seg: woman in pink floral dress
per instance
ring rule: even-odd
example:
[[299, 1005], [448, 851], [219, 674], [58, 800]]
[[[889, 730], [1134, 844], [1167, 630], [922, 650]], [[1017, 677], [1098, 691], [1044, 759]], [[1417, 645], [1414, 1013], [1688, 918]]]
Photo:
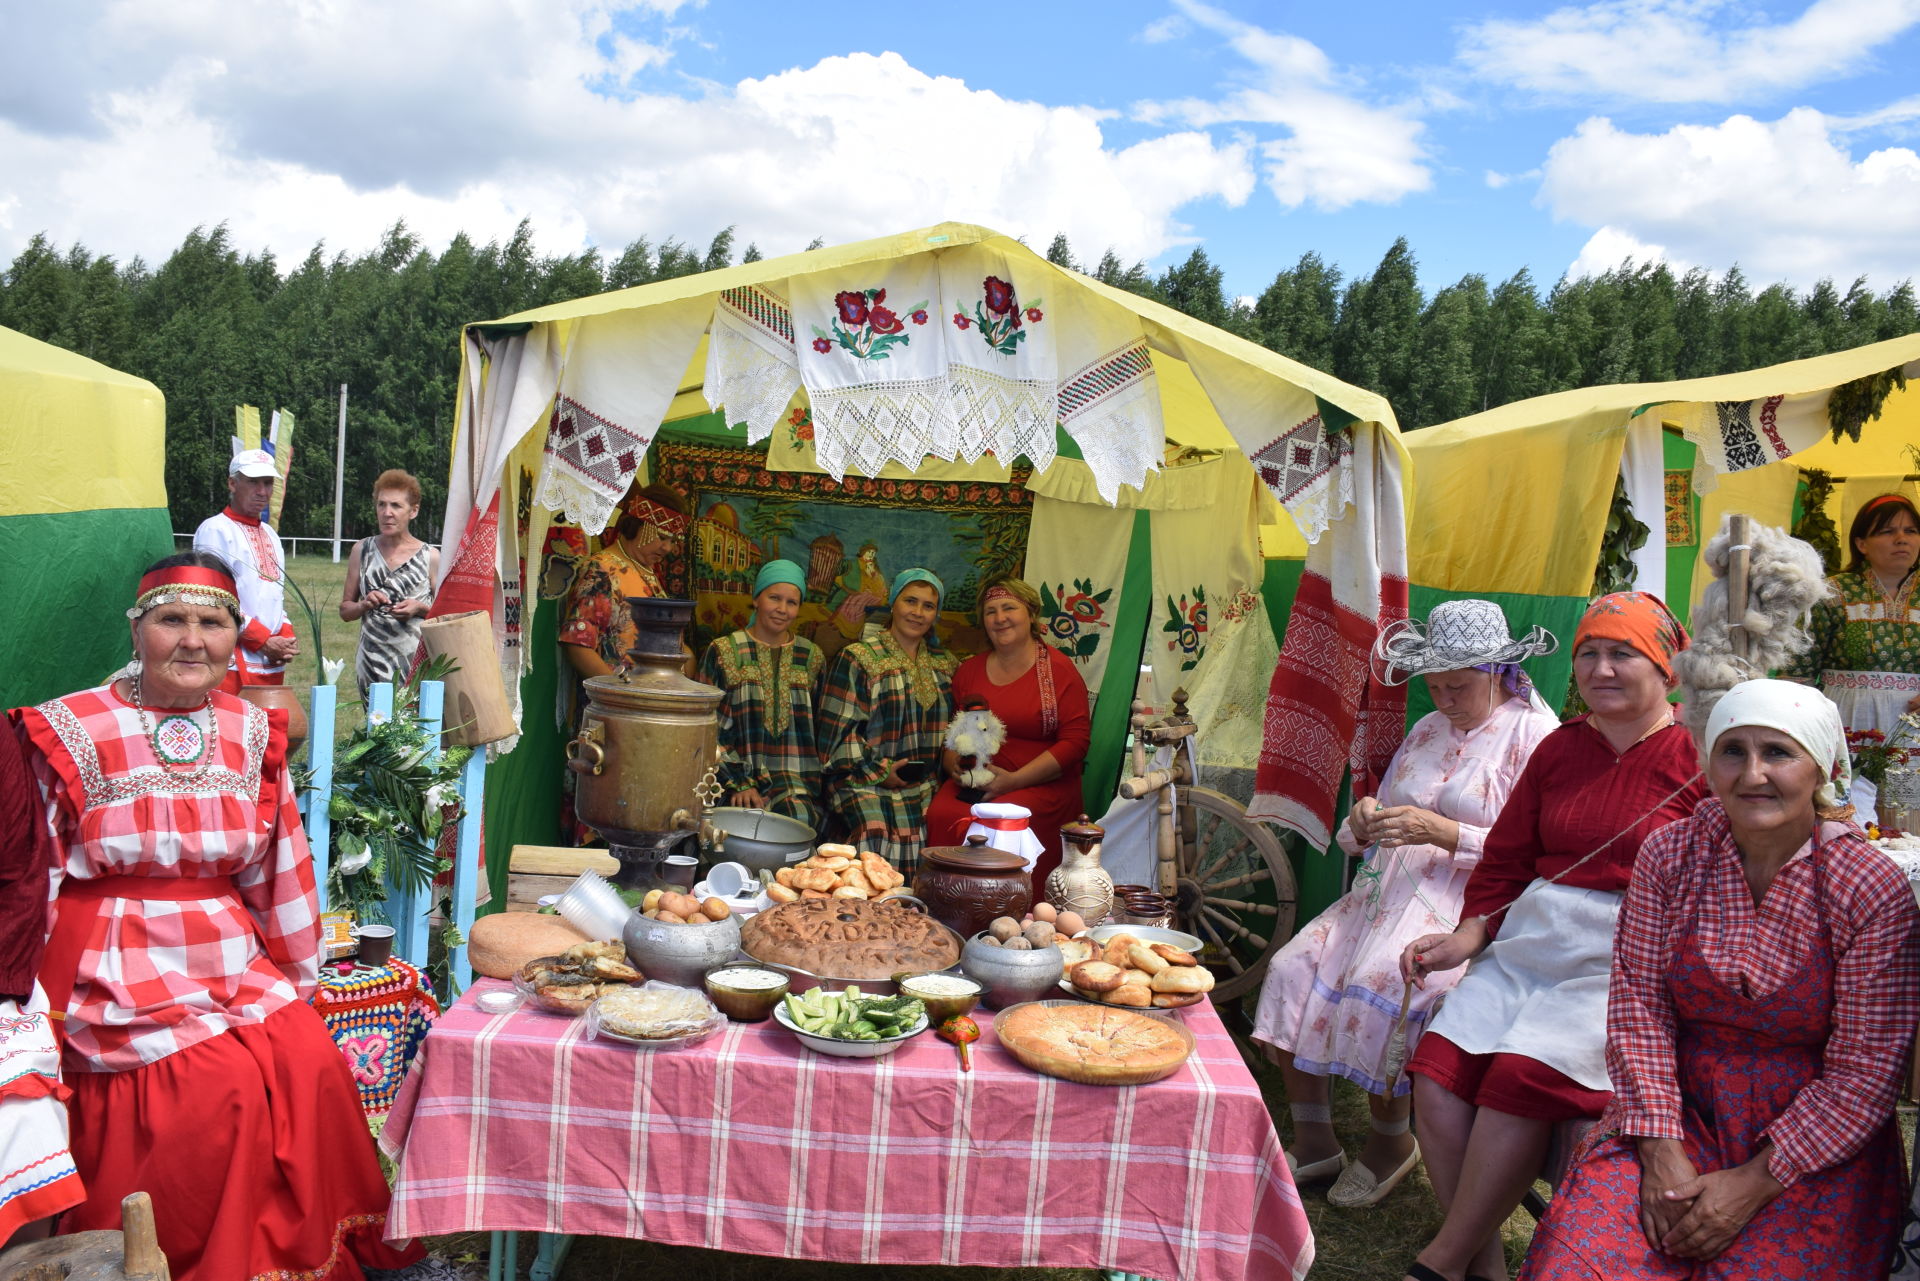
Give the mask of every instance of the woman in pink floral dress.
[[[1298, 1182], [1339, 1175], [1328, 1200], [1349, 1208], [1376, 1204], [1418, 1163], [1418, 1148], [1408, 1130], [1410, 1081], [1394, 1080], [1385, 1059], [1405, 988], [1399, 970], [1400, 951], [1415, 937], [1454, 929], [1468, 875], [1478, 860], [1483, 840], [1537, 743], [1559, 725], [1517, 665], [1520, 659], [1551, 652], [1556, 641], [1540, 628], [1515, 642], [1497, 605], [1464, 599], [1436, 606], [1424, 630], [1414, 624], [1384, 635], [1375, 651], [1393, 680], [1423, 674], [1437, 710], [1418, 721], [1394, 756], [1378, 794], [1357, 801], [1337, 837], [1344, 850], [1367, 857], [1349, 893], [1305, 927], [1274, 957], [1263, 984], [1254, 1034], [1285, 1074], [1295, 1134], [1288, 1162]], [[1349, 1162], [1330, 1125], [1328, 1079], [1341, 1075], [1370, 1093], [1373, 1132], [1359, 1162]], [[1405, 1023], [1408, 1053], [1447, 985], [1415, 990]]]

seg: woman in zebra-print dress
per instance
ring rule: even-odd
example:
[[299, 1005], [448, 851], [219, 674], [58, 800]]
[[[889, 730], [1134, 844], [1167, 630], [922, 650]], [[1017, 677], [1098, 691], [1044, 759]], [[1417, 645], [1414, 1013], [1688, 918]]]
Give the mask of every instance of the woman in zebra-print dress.
[[411, 534], [410, 521], [418, 514], [421, 494], [417, 480], [404, 470], [390, 469], [380, 475], [374, 487], [379, 534], [360, 541], [350, 553], [339, 612], [342, 619], [362, 622], [356, 660], [356, 680], [363, 700], [370, 685], [395, 679], [404, 673], [418, 645], [421, 623], [428, 611], [438, 573], [439, 551]]

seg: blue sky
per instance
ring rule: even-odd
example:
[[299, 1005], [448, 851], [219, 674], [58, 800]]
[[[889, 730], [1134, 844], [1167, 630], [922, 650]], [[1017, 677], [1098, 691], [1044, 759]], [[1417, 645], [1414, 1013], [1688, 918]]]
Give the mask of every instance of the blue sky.
[[1230, 292], [1253, 294], [1310, 248], [1349, 272], [1369, 272], [1396, 235], [1409, 237], [1429, 290], [1475, 270], [1498, 280], [1527, 265], [1541, 284], [1633, 256], [1720, 269], [1737, 260], [1755, 283], [1867, 276], [1882, 290], [1920, 270], [1920, 0], [1620, 0], [1562, 5], [1354, 3], [1340, 5], [1142, 0], [965, 7], [800, 5], [749, 0], [431, 0], [405, 5], [103, 1], [16, 11], [0, 59], [0, 258], [38, 231], [120, 256], [165, 254], [192, 226], [226, 220], [239, 245], [297, 259], [315, 242], [358, 251], [401, 216], [434, 246], [458, 229], [497, 238], [528, 216], [543, 250], [617, 249], [639, 233], [701, 242], [729, 222], [770, 254], [958, 217], [1023, 235], [1039, 247], [1063, 230], [1086, 259], [1109, 247], [1160, 268], [1201, 244], [1225, 269]]

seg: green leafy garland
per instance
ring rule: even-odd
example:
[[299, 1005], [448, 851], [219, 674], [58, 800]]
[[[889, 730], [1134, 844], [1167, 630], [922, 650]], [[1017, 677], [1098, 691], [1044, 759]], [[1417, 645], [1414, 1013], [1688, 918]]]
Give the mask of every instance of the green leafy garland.
[[1811, 545], [1819, 552], [1826, 573], [1833, 574], [1840, 569], [1842, 561], [1841, 540], [1836, 525], [1825, 512], [1835, 484], [1831, 474], [1820, 469], [1802, 469], [1801, 473], [1806, 485], [1801, 501], [1802, 515], [1791, 531], [1792, 535]]
[[1827, 408], [1828, 419], [1833, 441], [1837, 443], [1844, 434], [1856, 443], [1860, 440], [1862, 426], [1866, 420], [1879, 419], [1885, 398], [1895, 389], [1904, 390], [1907, 384], [1903, 366], [1896, 367], [1838, 385], [1830, 393]]
[[404, 890], [427, 891], [437, 876], [452, 867], [440, 850], [442, 833], [463, 816], [458, 779], [473, 749], [458, 746], [443, 751], [418, 717], [420, 682], [443, 679], [455, 666], [444, 657], [423, 665], [410, 680], [396, 688], [392, 716], [370, 713], [337, 751], [329, 812], [332, 828], [328, 899], [337, 908], [350, 908], [360, 923], [391, 923], [386, 912], [387, 880]]

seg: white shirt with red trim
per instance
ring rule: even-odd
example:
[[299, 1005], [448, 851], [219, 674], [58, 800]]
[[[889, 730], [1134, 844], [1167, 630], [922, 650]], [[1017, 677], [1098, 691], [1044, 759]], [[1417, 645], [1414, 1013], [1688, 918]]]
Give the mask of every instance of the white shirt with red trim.
[[260, 520], [237, 513], [230, 507], [204, 521], [196, 531], [193, 548], [220, 556], [232, 568], [244, 621], [233, 661], [241, 673], [241, 683], [281, 683], [286, 665], [269, 661], [259, 649], [270, 637], [295, 635], [285, 607], [284, 558], [279, 538], [273, 529]]
[[[57, 850], [50, 882], [56, 923], [63, 909], [62, 884], [112, 876], [230, 877], [238, 896], [166, 900], [112, 897], [100, 901], [97, 928], [81, 953], [64, 1013], [68, 1068], [82, 1071], [129, 1071], [239, 1026], [255, 1023], [316, 991], [320, 946], [314, 871], [284, 756], [285, 737], [271, 733], [266, 713], [226, 693], [214, 694], [212, 715], [218, 718], [217, 765], [203, 776], [161, 765], [134, 708], [106, 685], [18, 711]], [[204, 731], [209, 713], [196, 710], [190, 717]]]

